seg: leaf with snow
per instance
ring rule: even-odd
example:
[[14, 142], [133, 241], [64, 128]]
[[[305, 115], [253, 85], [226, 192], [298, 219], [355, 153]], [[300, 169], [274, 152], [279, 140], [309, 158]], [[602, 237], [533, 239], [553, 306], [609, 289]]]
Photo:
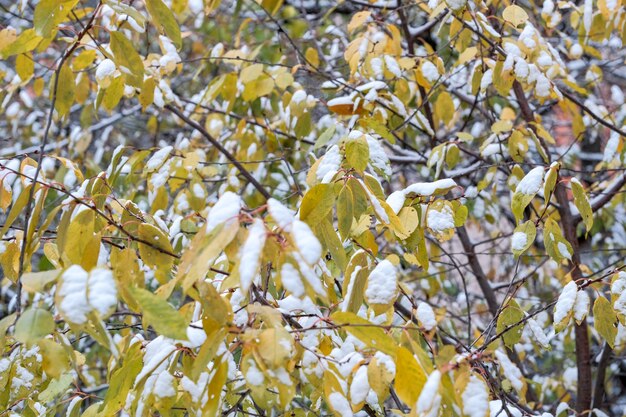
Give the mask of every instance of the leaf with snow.
[[577, 285], [574, 281], [570, 281], [564, 287], [554, 307], [554, 328], [557, 333], [564, 329], [568, 325], [573, 313], [574, 306], [575, 306], [578, 289]]
[[61, 276], [60, 284], [56, 294], [57, 299], [56, 304], [59, 311], [66, 321], [79, 325], [85, 324], [88, 320], [88, 315], [93, 312], [97, 313], [100, 317], [105, 318], [112, 312], [117, 303], [117, 289], [111, 270], [96, 268], [88, 272], [78, 265], [73, 265], [65, 270]]

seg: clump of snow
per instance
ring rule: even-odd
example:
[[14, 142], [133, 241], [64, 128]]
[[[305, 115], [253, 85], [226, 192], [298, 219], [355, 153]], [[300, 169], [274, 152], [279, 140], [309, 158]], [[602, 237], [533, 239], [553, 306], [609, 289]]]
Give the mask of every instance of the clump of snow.
[[441, 396], [439, 393], [439, 388], [441, 380], [441, 372], [438, 370], [434, 370], [429, 376], [418, 398], [415, 410], [418, 415], [437, 415], [437, 413], [431, 413], [431, 411], [438, 410], [441, 402]]
[[437, 326], [437, 323], [434, 311], [430, 305], [424, 302], [420, 302], [417, 308], [416, 314], [418, 320], [421, 325], [425, 330], [429, 331], [433, 329]]
[[219, 199], [209, 212], [206, 224], [207, 232], [210, 232], [219, 225], [224, 223], [229, 224], [230, 222], [237, 221], [239, 213], [243, 205], [241, 197], [232, 192], [226, 191]]
[[511, 242], [511, 247], [513, 251], [519, 251], [523, 250], [526, 246], [528, 242], [528, 237], [526, 233], [522, 232], [515, 232], [512, 237]]
[[96, 268], [89, 273], [78, 265], [72, 265], [61, 275], [61, 284], [58, 290], [58, 295], [61, 299], [59, 306], [59, 310], [67, 321], [77, 324], [83, 324], [87, 322], [87, 315], [93, 311], [100, 313], [100, 315], [105, 316], [114, 308], [117, 303], [117, 291], [112, 272], [106, 269]]
[[590, 303], [590, 298], [587, 292], [583, 290], [578, 291], [576, 297], [573, 309], [574, 313], [574, 318], [577, 322], [581, 322], [587, 315], [589, 311]]
[[427, 60], [424, 60], [421, 65], [421, 70], [422, 74], [427, 81], [431, 84], [437, 81], [440, 75], [438, 70], [436, 66], [431, 62]]
[[338, 392], [332, 392], [328, 397], [329, 402], [331, 407], [339, 416], [344, 417], [353, 417], [354, 415], [350, 404], [344, 395]]
[[544, 176], [544, 171], [543, 167], [539, 166], [531, 170], [518, 184], [516, 188], [516, 193], [520, 193], [528, 195], [533, 195], [537, 193], [540, 189], [542, 185]]
[[368, 378], [367, 366], [360, 366], [354, 375], [352, 381], [350, 385], [350, 397], [352, 404], [358, 404], [364, 402], [370, 389]]
[[397, 268], [388, 260], [384, 260], [379, 263], [369, 275], [367, 288], [365, 294], [366, 299], [369, 304], [392, 304], [398, 294], [397, 283]]
[[527, 320], [527, 325], [535, 340], [541, 345], [545, 348], [549, 348], [549, 339], [544, 332], [540, 325], [532, 318]]
[[281, 282], [285, 290], [286, 290], [298, 298], [302, 297], [305, 293], [305, 289], [299, 273], [297, 269], [293, 265], [289, 263], [285, 263], [281, 268]]
[[147, 161], [145, 166], [147, 171], [151, 172], [156, 170], [161, 167], [161, 166], [169, 156], [173, 150], [173, 146], [167, 146], [162, 148], [153, 154], [149, 160]]
[[433, 209], [429, 209], [427, 213], [427, 224], [429, 228], [436, 232], [440, 233], [446, 230], [455, 228], [454, 219], [454, 214], [451, 208], [447, 205], [442, 207], [440, 211]]
[[569, 281], [565, 286], [558, 299], [556, 304], [554, 308], [554, 322], [558, 324], [567, 319], [571, 312], [573, 308], [575, 303], [578, 290], [577, 285], [574, 281]]
[[241, 290], [246, 293], [257, 276], [260, 263], [260, 259], [266, 238], [266, 229], [263, 221], [259, 219], [254, 219], [253, 223], [249, 230], [249, 234], [239, 252], [240, 258], [239, 270]]
[[341, 162], [341, 156], [339, 148], [337, 145], [332, 145], [326, 152], [322, 160], [319, 164], [316, 173], [317, 179], [325, 183], [329, 182], [338, 170], [339, 170]]
[[246, 380], [250, 385], [255, 386], [259, 386], [263, 384], [265, 378], [263, 374], [256, 366], [255, 362], [252, 360], [248, 360], [249, 365], [245, 375]]
[[293, 224], [292, 236], [299, 251], [306, 262], [310, 265], [315, 265], [322, 255], [322, 246], [317, 238], [307, 224], [299, 220], [295, 220]]
[[562, 257], [567, 259], [571, 259], [571, 255], [568, 248], [566, 244], [562, 242], [558, 242], [557, 244], [557, 248], [559, 252], [559, 253]]
[[278, 226], [286, 231], [289, 231], [291, 226], [294, 221], [294, 213], [289, 209], [277, 200], [273, 198], [270, 198], [267, 203], [268, 211]]
[[521, 391], [524, 385], [523, 376], [521, 372], [517, 366], [510, 360], [506, 354], [496, 349], [495, 354], [497, 359], [500, 364], [502, 372], [505, 378], [507, 378], [511, 384], [517, 391]]
[[408, 195], [416, 195], [424, 197], [429, 197], [434, 195], [451, 189], [457, 186], [456, 182], [452, 179], [448, 178], [426, 183], [422, 182], [409, 185], [405, 189], [396, 191], [389, 195], [386, 201], [389, 206], [393, 209], [396, 214], [401, 210]]
[[115, 64], [112, 60], [108, 59], [104, 59], [98, 66], [96, 70], [95, 77], [96, 81], [100, 88], [105, 88], [109, 87], [114, 77], [117, 70]]
[[489, 408], [489, 394], [486, 385], [480, 378], [475, 375], [472, 375], [462, 394], [463, 412], [467, 417], [485, 417]]

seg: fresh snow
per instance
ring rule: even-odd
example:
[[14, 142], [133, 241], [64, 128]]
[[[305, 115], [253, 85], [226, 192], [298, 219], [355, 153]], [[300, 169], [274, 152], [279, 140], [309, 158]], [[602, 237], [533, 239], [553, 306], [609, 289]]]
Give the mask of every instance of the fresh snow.
[[293, 212], [277, 200], [273, 198], [270, 198], [267, 203], [268, 211], [270, 215], [274, 220], [279, 227], [286, 231], [289, 231], [291, 226], [294, 221], [294, 216]]
[[439, 72], [437, 68], [432, 62], [426, 60], [422, 62], [421, 68], [422, 74], [427, 81], [431, 84], [433, 84], [439, 77], [440, 76]]
[[528, 195], [533, 195], [537, 193], [540, 189], [542, 185], [544, 176], [544, 171], [543, 167], [539, 166], [531, 170], [518, 184], [516, 188], [516, 193], [520, 193]]
[[106, 315], [117, 303], [117, 292], [115, 283], [112, 272], [104, 269], [96, 268], [89, 273], [78, 265], [71, 265], [62, 275], [61, 280], [61, 284], [58, 290], [58, 295], [62, 300], [59, 306], [59, 310], [68, 321], [77, 324], [83, 324], [87, 322], [87, 315], [93, 311], [97, 311], [102, 316]]
[[241, 290], [246, 293], [254, 281], [258, 274], [260, 259], [267, 235], [264, 223], [261, 219], [254, 219], [253, 223], [250, 228], [248, 236], [244, 244], [240, 250], [240, 261], [239, 266], [240, 284]]
[[173, 146], [167, 146], [160, 149], [154, 153], [146, 163], [146, 170], [151, 171], [155, 171], [161, 167], [167, 158], [172, 152]]
[[297, 269], [290, 263], [284, 263], [281, 268], [281, 277], [280, 275], [281, 282], [285, 290], [286, 290], [292, 294], [296, 297], [301, 298], [305, 293], [305, 289], [299, 273]]
[[322, 255], [322, 247], [319, 241], [307, 224], [299, 220], [294, 220], [292, 234], [296, 246], [304, 259], [309, 265], [315, 265]]
[[344, 395], [338, 392], [332, 392], [328, 397], [328, 399], [332, 408], [339, 416], [344, 417], [350, 417], [354, 416], [352, 409], [350, 404]]
[[513, 251], [520, 251], [524, 249], [528, 242], [528, 237], [526, 233], [522, 232], [515, 232], [512, 237], [511, 242], [511, 247]]
[[577, 285], [574, 281], [569, 281], [565, 286], [558, 299], [556, 304], [554, 308], [554, 323], [560, 323], [568, 317], [573, 308], [575, 303], [578, 290]]
[[219, 225], [225, 223], [229, 223], [237, 220], [240, 211], [243, 205], [241, 197], [232, 192], [226, 191], [219, 199], [209, 212], [207, 219], [206, 226], [207, 232], [210, 232]]
[[367, 366], [360, 366], [358, 370], [354, 374], [352, 381], [350, 385], [350, 397], [352, 404], [358, 404], [364, 402], [370, 389], [368, 378], [368, 370]]
[[577, 322], [581, 322], [587, 315], [589, 311], [590, 303], [590, 298], [587, 292], [583, 290], [577, 291], [577, 293], [573, 309], [574, 313], [574, 318]]
[[392, 304], [398, 292], [397, 285], [397, 268], [388, 260], [384, 260], [379, 263], [369, 275], [367, 287], [365, 294], [366, 299], [369, 304]]
[[417, 308], [416, 314], [419, 322], [425, 330], [429, 331], [433, 329], [437, 326], [437, 323], [434, 311], [430, 305], [424, 302], [420, 302]]
[[521, 372], [517, 366], [510, 360], [506, 354], [499, 350], [496, 350], [495, 353], [497, 359], [500, 364], [502, 372], [505, 378], [507, 378], [511, 384], [518, 392], [522, 390], [524, 385], [523, 376]]
[[442, 232], [448, 229], [453, 229], [455, 226], [454, 222], [454, 218], [452, 210], [449, 206], [443, 206], [442, 211], [438, 211], [434, 209], [429, 209], [427, 213], [427, 224], [429, 228], [436, 232]]
[[329, 182], [332, 177], [339, 170], [341, 162], [341, 156], [339, 148], [337, 145], [333, 145], [327, 150], [317, 168], [316, 175], [318, 180], [320, 180], [323, 182]]
[[480, 378], [475, 375], [472, 375], [469, 380], [462, 394], [463, 412], [467, 417], [485, 417], [489, 408], [489, 394], [486, 385]]
[[417, 401], [415, 410], [418, 415], [435, 416], [438, 414], [441, 397], [439, 393], [439, 388], [441, 380], [441, 372], [438, 370], [434, 370], [429, 376], [421, 391]]

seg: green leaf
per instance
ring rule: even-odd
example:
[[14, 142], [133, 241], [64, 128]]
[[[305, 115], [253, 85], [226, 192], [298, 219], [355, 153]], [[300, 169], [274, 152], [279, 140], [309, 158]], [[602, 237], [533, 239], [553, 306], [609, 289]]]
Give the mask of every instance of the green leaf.
[[313, 148], [314, 151], [321, 148], [323, 146], [332, 138], [335, 132], [336, 128], [334, 124], [333, 124], [327, 128], [319, 137], [315, 143], [314, 147]]
[[169, 237], [162, 231], [158, 228], [150, 224], [143, 223], [138, 226], [138, 236], [143, 241], [139, 243], [139, 252], [141, 257], [145, 264], [151, 267], [156, 267], [160, 278], [166, 277], [172, 267], [174, 259], [172, 255], [174, 251], [169, 241]]
[[29, 272], [22, 275], [21, 280], [24, 290], [31, 293], [35, 293], [43, 291], [44, 287], [48, 284], [55, 281], [58, 277], [60, 273], [60, 270], [49, 270], [47, 271], [33, 272]]
[[42, 40], [43, 38], [36, 33], [34, 29], [27, 29], [20, 34], [11, 44], [2, 49], [2, 56], [5, 58], [15, 55], [23, 53], [29, 52], [36, 48]]
[[345, 154], [348, 164], [358, 172], [361, 173], [365, 170], [369, 162], [369, 147], [367, 141], [364, 136], [360, 136], [360, 137], [348, 140], [345, 145]]
[[574, 198], [574, 203], [580, 213], [588, 233], [591, 229], [593, 225], [593, 214], [589, 199], [582, 185], [576, 178], [572, 178], [571, 183], [572, 190]]
[[348, 332], [374, 350], [380, 351], [394, 357], [396, 353], [397, 346], [394, 340], [381, 328], [353, 313], [347, 312], [335, 312], [330, 317], [333, 322], [343, 327]]
[[[142, 59], [131, 42], [120, 32], [111, 32], [110, 46], [115, 58], [116, 63], [120, 66], [127, 76], [127, 80], [128, 84], [136, 87], [141, 88], [143, 84], [144, 72], [144, 67]], [[125, 72], [124, 68], [128, 69], [130, 73]]]
[[517, 303], [513, 298], [508, 303], [498, 316], [496, 330], [499, 333], [503, 331], [511, 326], [515, 325], [503, 334], [502, 337], [505, 345], [510, 348], [521, 339], [523, 328], [521, 324], [514, 325], [520, 322], [524, 317], [524, 313]]
[[62, 116], [66, 115], [69, 111], [75, 99], [75, 76], [69, 65], [63, 65], [58, 74], [58, 83], [56, 95], [55, 110]]
[[148, 11], [152, 18], [153, 22], [158, 29], [169, 37], [178, 49], [182, 46], [182, 41], [180, 29], [173, 13], [168, 6], [166, 6], [162, 0], [146, 0], [145, 3]]
[[18, 320], [15, 326], [15, 338], [19, 341], [29, 346], [53, 332], [55, 327], [54, 319], [49, 311], [38, 308], [32, 308], [25, 311]]
[[559, 263], [565, 259], [571, 260], [573, 249], [570, 243], [564, 238], [560, 227], [556, 221], [552, 219], [548, 219], [545, 223], [544, 227], [543, 238], [546, 251], [550, 257]]
[[599, 296], [594, 303], [593, 309], [594, 321], [594, 325], [599, 334], [604, 338], [611, 348], [614, 348], [615, 339], [617, 334], [617, 315], [612, 307], [610, 302], [605, 297]]
[[347, 239], [349, 233], [351, 228], [354, 216], [353, 205], [353, 197], [352, 192], [348, 186], [344, 186], [339, 193], [337, 203], [337, 208], [338, 230], [340, 235], [343, 240]]
[[78, 2], [78, 0], [58, 1], [60, 0], [41, 0], [35, 8], [33, 19], [33, 23], [36, 33], [40, 36], [47, 38], [51, 35], [51, 33], [58, 25], [64, 21], [71, 10]]
[[304, 221], [312, 227], [316, 226], [331, 210], [335, 202], [335, 196], [332, 184], [318, 184], [310, 189], [304, 196], [300, 208], [300, 220]]
[[165, 300], [144, 289], [138, 288], [131, 288], [130, 291], [140, 307], [141, 312], [146, 323], [154, 328], [156, 332], [170, 338], [181, 340], [187, 340], [187, 324], [185, 318]]
[[[513, 254], [517, 257], [519, 256], [531, 247], [535, 240], [536, 236], [536, 228], [535, 223], [529, 220], [522, 224], [517, 226], [514, 231], [512, 238], [512, 250]], [[525, 241], [522, 246], [523, 238], [520, 233], [525, 236]]]

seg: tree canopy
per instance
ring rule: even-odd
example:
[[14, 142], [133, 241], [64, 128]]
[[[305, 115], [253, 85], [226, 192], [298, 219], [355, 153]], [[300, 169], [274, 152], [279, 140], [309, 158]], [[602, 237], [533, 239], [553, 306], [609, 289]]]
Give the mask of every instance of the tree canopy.
[[625, 50], [626, 16], [624, 1], [484, 0], [27, 0], [0, 2], [0, 267], [0, 416], [338, 416], [485, 417], [619, 415], [625, 414], [626, 278]]

